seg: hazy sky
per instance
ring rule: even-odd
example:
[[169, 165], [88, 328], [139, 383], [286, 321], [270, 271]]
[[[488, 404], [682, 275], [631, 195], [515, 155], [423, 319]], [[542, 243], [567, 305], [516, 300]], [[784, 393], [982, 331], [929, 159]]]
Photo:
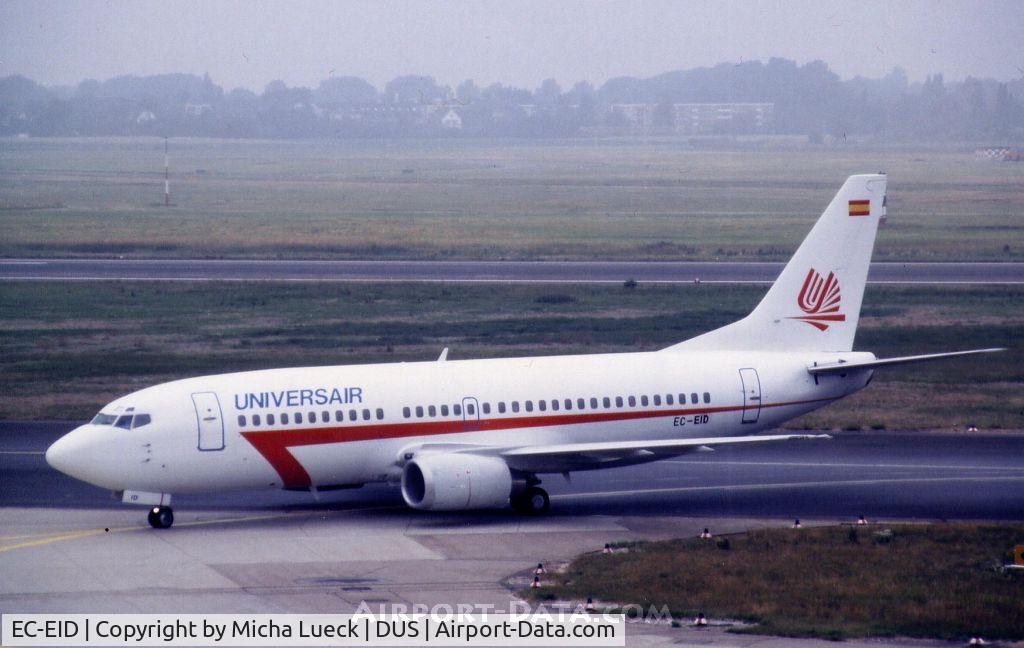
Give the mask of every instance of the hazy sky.
[[1024, 76], [1024, 0], [983, 1], [825, 0], [793, 2], [575, 2], [506, 0], [481, 2], [311, 1], [304, 2], [168, 1], [157, 2], [4, 0], [0, 5], [0, 76], [19, 73], [45, 84], [74, 84], [86, 78], [105, 79], [116, 75], [176, 72], [209, 73], [220, 86], [262, 89], [270, 80], [281, 79], [290, 85], [313, 86], [330, 75], [359, 75], [379, 87], [400, 74], [426, 74], [451, 85], [470, 77], [482, 86], [495, 81], [534, 89], [544, 78], [555, 77], [565, 88], [583, 78], [597, 85], [616, 75], [648, 76], [670, 70], [780, 56], [803, 63], [822, 58], [842, 77], [882, 75], [898, 64], [915, 80], [940, 71], [950, 80], [972, 75], [1006, 80]]

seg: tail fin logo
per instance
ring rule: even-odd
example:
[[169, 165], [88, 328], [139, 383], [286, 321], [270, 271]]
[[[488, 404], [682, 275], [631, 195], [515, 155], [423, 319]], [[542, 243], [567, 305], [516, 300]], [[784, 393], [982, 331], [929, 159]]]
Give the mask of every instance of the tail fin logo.
[[845, 321], [846, 315], [839, 312], [841, 299], [840, 286], [832, 271], [826, 277], [822, 277], [813, 267], [808, 273], [797, 297], [797, 306], [806, 314], [799, 316], [794, 316], [786, 318], [799, 320], [809, 324], [821, 331], [827, 330], [832, 323]]

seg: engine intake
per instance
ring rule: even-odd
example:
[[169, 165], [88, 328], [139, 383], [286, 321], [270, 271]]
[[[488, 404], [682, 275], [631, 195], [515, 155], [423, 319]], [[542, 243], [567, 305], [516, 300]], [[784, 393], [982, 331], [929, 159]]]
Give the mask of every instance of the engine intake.
[[459, 510], [493, 508], [502, 508], [508, 505], [513, 486], [512, 474], [505, 462], [498, 458], [456, 453], [437, 453], [417, 457], [405, 465], [402, 476], [401, 489], [404, 500], [412, 508], [423, 510]]

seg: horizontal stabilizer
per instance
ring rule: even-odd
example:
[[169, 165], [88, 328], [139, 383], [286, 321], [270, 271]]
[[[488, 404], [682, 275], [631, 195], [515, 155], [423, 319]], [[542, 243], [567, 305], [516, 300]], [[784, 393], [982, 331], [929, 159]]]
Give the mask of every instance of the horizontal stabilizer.
[[843, 361], [812, 365], [807, 368], [808, 372], [813, 375], [822, 375], [846, 373], [852, 370], [881, 368], [944, 359], [954, 357], [1003, 351], [1006, 348], [988, 348], [981, 349], [921, 355], [882, 359], [859, 361]]

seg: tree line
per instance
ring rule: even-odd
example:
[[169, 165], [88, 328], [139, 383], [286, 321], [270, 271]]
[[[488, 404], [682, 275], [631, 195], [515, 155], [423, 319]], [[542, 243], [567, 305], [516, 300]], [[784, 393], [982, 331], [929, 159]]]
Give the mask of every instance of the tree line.
[[394, 78], [381, 89], [358, 77], [332, 76], [311, 89], [273, 80], [259, 94], [240, 87], [227, 92], [207, 75], [173, 74], [116, 77], [105, 81], [85, 80], [75, 86], [46, 87], [20, 75], [0, 78], [0, 136], [193, 136], [237, 138], [455, 137], [466, 136], [560, 137], [650, 133], [804, 135], [814, 140], [863, 136], [900, 140], [1013, 142], [1024, 140], [1024, 78], [1008, 82], [973, 78], [947, 83], [940, 73], [912, 83], [900, 67], [880, 78], [841, 79], [821, 60], [801, 65], [775, 57], [766, 62], [754, 61], [674, 71], [646, 78], [617, 77], [597, 87], [584, 80], [566, 89], [550, 78], [533, 90], [496, 83], [482, 87], [468, 79], [452, 88], [425, 76], [408, 75]]

